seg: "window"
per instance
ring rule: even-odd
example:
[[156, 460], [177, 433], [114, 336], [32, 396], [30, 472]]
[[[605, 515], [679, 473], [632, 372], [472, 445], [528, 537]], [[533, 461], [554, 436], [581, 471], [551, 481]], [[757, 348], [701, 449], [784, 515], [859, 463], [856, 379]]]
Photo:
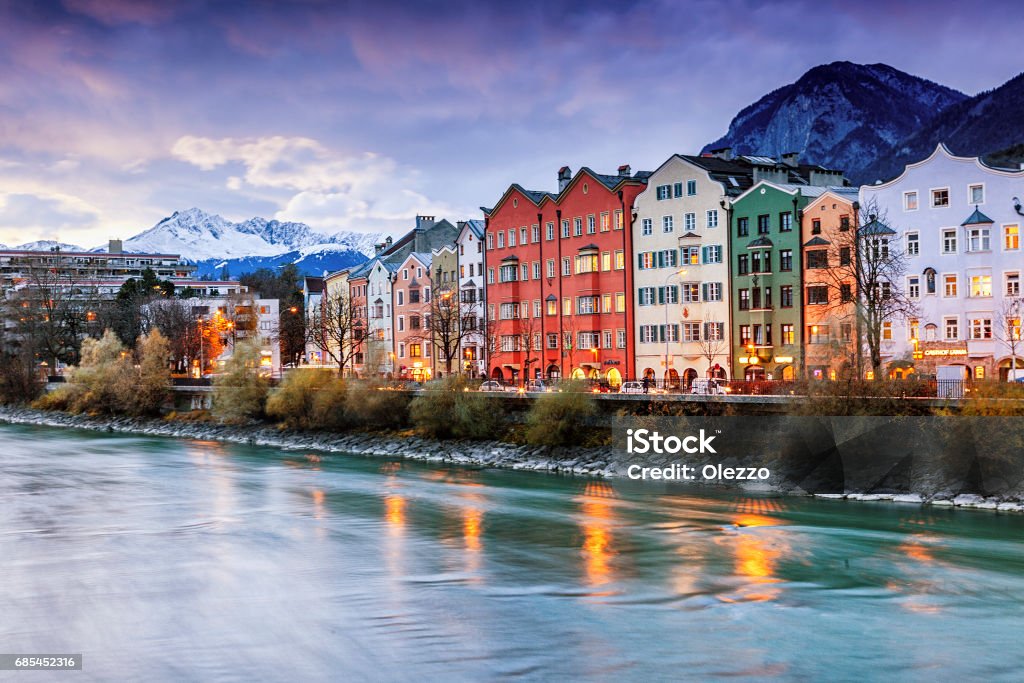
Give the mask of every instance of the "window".
[[700, 341], [700, 330], [701, 324], [698, 322], [684, 322], [682, 325], [682, 342], [695, 342]]
[[589, 215], [587, 218], [587, 234], [596, 234], [596, 221], [595, 216]]
[[573, 236], [582, 236], [583, 232], [583, 225], [582, 218], [578, 217], [573, 219]]
[[622, 250], [617, 250], [614, 252], [615, 258], [615, 266], [614, 266], [616, 270], [622, 270], [625, 268], [624, 251]]
[[706, 213], [706, 228], [718, 228], [718, 210], [708, 210]]
[[493, 249], [493, 237], [492, 233], [488, 233], [486, 236], [486, 248], [489, 250]]
[[673, 196], [676, 198], [682, 197], [683, 191], [683, 183], [679, 182], [673, 184]]
[[521, 266], [521, 275], [520, 279], [523, 281], [527, 281], [529, 278], [529, 265], [524, 262]]
[[919, 255], [920, 248], [919, 233], [915, 232], [907, 233], [907, 252], [908, 256], [915, 256]]
[[739, 310], [750, 310], [750, 292], [748, 288], [743, 288], [739, 290]]
[[943, 276], [944, 286], [944, 297], [949, 298], [955, 298], [958, 294], [958, 276], [955, 274], [948, 274]]
[[700, 246], [685, 246], [680, 248], [681, 265], [700, 265]]
[[613, 313], [612, 304], [612, 294], [602, 294], [602, 307], [601, 309], [602, 313]]
[[991, 297], [992, 293], [992, 288], [991, 275], [972, 275], [970, 278], [970, 297], [974, 298], [979, 297]]
[[650, 343], [657, 342], [656, 326], [652, 325], [641, 325], [639, 329], [640, 333], [640, 343]]
[[405, 324], [405, 320], [404, 316], [398, 316], [398, 331], [404, 331], [405, 327], [404, 322]]
[[546, 335], [547, 339], [547, 349], [558, 349], [558, 333], [550, 333]]
[[404, 305], [404, 291], [398, 289], [396, 294], [397, 300], [397, 305], [400, 306]]
[[722, 249], [721, 245], [711, 245], [703, 247], [703, 263], [707, 264], [720, 263], [722, 262]]
[[599, 344], [599, 332], [585, 331], [587, 332], [579, 332], [577, 336], [577, 348], [584, 349], [590, 349], [597, 348]]
[[977, 205], [978, 204], [984, 204], [984, 186], [981, 184], [973, 184], [969, 186], [969, 203]]
[[821, 219], [813, 219], [812, 223], [812, 227], [811, 234], [817, 235], [821, 233]]
[[642, 287], [638, 289], [638, 305], [645, 306], [653, 305], [655, 301], [655, 287]]
[[1019, 227], [1017, 224], [1003, 225], [1004, 241], [1004, 250], [1011, 251], [1017, 251], [1020, 247], [1020, 242]]
[[671, 189], [670, 185], [661, 185], [656, 187], [656, 196], [657, 200], [665, 200], [671, 198]]
[[892, 322], [890, 321], [884, 321], [882, 324], [881, 336], [882, 340], [886, 341], [890, 341], [893, 339]]
[[702, 292], [704, 301], [722, 301], [722, 284], [718, 282], [708, 282], [702, 284]]
[[625, 329], [616, 329], [616, 348], [620, 349], [624, 349], [626, 346], [626, 333]]
[[780, 271], [792, 271], [792, 250], [787, 249], [783, 250], [780, 250]]
[[968, 252], [990, 251], [990, 228], [970, 228], [968, 231]]
[[948, 188], [940, 188], [931, 190], [931, 204], [932, 208], [943, 208], [949, 206], [949, 192]]
[[758, 226], [758, 234], [767, 234], [770, 229], [770, 215], [759, 215], [757, 220]]
[[554, 222], [547, 222], [545, 226], [546, 236], [546, 240], [554, 240]]
[[599, 268], [599, 258], [598, 254], [595, 253], [591, 254], [576, 255], [575, 259], [575, 271], [577, 274], [592, 273], [598, 272]]
[[889, 255], [888, 239], [875, 237], [870, 241], [871, 257], [875, 262], [888, 260]]
[[669, 233], [673, 232], [673, 216], [663, 216], [662, 223], [663, 221], [663, 233]]
[[568, 219], [564, 219], [561, 223], [561, 238], [568, 238], [570, 235], [570, 223]]
[[539, 261], [534, 261], [532, 264], [532, 278], [538, 281], [541, 277], [541, 265]]
[[914, 211], [918, 209], [918, 193], [915, 191], [910, 191], [908, 192], [904, 192], [903, 197], [904, 211]]
[[585, 314], [593, 314], [598, 313], [599, 300], [599, 296], [581, 296], [577, 298], [577, 313], [582, 315]]
[[840, 217], [840, 225], [839, 229], [841, 232], [845, 232], [849, 231], [850, 227], [850, 218], [847, 214]]
[[514, 303], [501, 303], [499, 309], [500, 319], [505, 320], [515, 319], [519, 317], [518, 304]]
[[920, 324], [919, 320], [915, 319], [910, 319], [908, 322], [908, 338], [912, 340], [916, 339], [920, 339]]
[[502, 249], [505, 245], [505, 234], [502, 230], [497, 233], [497, 247]]
[[953, 229], [942, 231], [943, 245], [943, 254], [955, 254], [957, 251], [957, 231]]
[[658, 252], [658, 268], [667, 267], [677, 267], [677, 253], [675, 249], [668, 249], [666, 250], [662, 250]]
[[621, 210], [616, 210], [614, 213], [614, 218], [615, 222], [614, 229], [616, 230], [620, 230], [624, 228], [623, 219], [623, 214]]
[[563, 257], [562, 262], [562, 276], [569, 276], [571, 273], [571, 261], [569, 257]]
[[752, 343], [751, 330], [751, 325], [740, 325], [739, 330], [740, 343], [744, 346], [748, 345]]
[[641, 222], [642, 230], [642, 235], [647, 236], [652, 234], [653, 230], [653, 223], [652, 219], [648, 218], [644, 218]]
[[955, 340], [959, 338], [958, 329], [958, 318], [954, 317], [946, 317], [944, 320], [945, 338], [948, 340]]
[[686, 192], [688, 196], [695, 196], [697, 193], [697, 184], [695, 180], [688, 180], [686, 183], [687, 192]]
[[604, 349], [612, 349], [612, 330], [602, 330], [603, 346]]
[[781, 343], [784, 345], [791, 345], [795, 343], [795, 328], [793, 324], [783, 324], [780, 326], [781, 336]]
[[420, 293], [418, 289], [409, 289], [409, 304], [415, 304], [420, 302]]
[[851, 247], [840, 247], [839, 262], [840, 266], [847, 266], [851, 265]]
[[606, 252], [601, 253], [601, 271], [611, 271], [611, 252]]
[[508, 245], [510, 248], [516, 246], [517, 240], [516, 229], [513, 228], [508, 230]]
[[563, 299], [562, 311], [563, 315], [568, 316], [572, 314], [572, 303], [571, 298], [567, 297]]
[[672, 342], [674, 343], [679, 341], [679, 326], [675, 324], [669, 324], [671, 325], [661, 327], [666, 331], [663, 338], [665, 342]]
[[739, 275], [745, 275], [749, 273], [749, 256], [745, 254], [738, 256], [737, 261], [738, 267], [737, 271]]
[[494, 273], [494, 268], [492, 267], [487, 269], [487, 280], [488, 284], [494, 284], [495, 280]]
[[780, 223], [780, 232], [787, 232], [792, 231], [792, 212], [782, 212], [779, 217]]
[[917, 276], [908, 277], [908, 297], [912, 299], [916, 299], [920, 298], [920, 278]]
[[540, 241], [540, 229], [539, 225], [531, 225], [531, 242], [536, 243]]
[[546, 300], [546, 314], [549, 316], [553, 316], [557, 315], [557, 301], [553, 299]]
[[813, 325], [808, 325], [806, 330], [807, 336], [807, 342], [810, 344], [828, 344], [830, 335], [829, 325], [820, 324], [822, 325], [815, 324]]
[[719, 341], [724, 339], [724, 322], [705, 322], [703, 326], [704, 332], [703, 330], [704, 339], [711, 341]]
[[821, 285], [807, 286], [807, 302], [809, 305], [824, 304], [828, 304], [828, 287]]
[[413, 343], [409, 345], [409, 353], [410, 357], [422, 357], [422, 349], [421, 344], [417, 343]]
[[975, 318], [970, 321], [970, 338], [975, 340], [992, 339], [992, 320], [989, 318]]
[[749, 219], [746, 217], [741, 217], [737, 219], [737, 237], [745, 237], [749, 235]]
[[609, 216], [608, 212], [604, 212], [600, 214], [601, 226], [601, 232], [608, 232], [610, 229], [610, 223]]
[[551, 278], [555, 277], [555, 263], [554, 259], [548, 259], [546, 262], [546, 277]]
[[680, 300], [684, 303], [695, 303], [700, 301], [700, 283], [693, 282], [691, 283], [682, 283], [680, 286]]
[[616, 312], [620, 313], [625, 311], [626, 306], [625, 299], [625, 295], [622, 291], [615, 294], [616, 308]]
[[500, 267], [500, 282], [504, 283], [517, 281], [518, 269], [518, 264], [508, 264]]
[[519, 339], [517, 335], [502, 335], [500, 343], [501, 351], [506, 352], [512, 352], [518, 350], [518, 345]]
[[696, 213], [684, 213], [684, 230], [688, 232], [693, 232], [696, 228]]
[[771, 264], [770, 251], [754, 251], [752, 254], [751, 264], [752, 262], [752, 272], [757, 273], [771, 273]]
[[819, 250], [814, 250], [806, 251], [807, 263], [807, 268], [812, 269], [824, 269], [828, 268], [828, 255], [827, 250]]
[[1021, 340], [1021, 317], [1006, 318], [1006, 332], [1009, 340], [1017, 341]]
[[1019, 272], [1011, 272], [1005, 274], [1005, 292], [1006, 296], [1016, 297], [1020, 295], [1020, 276]]
[[793, 285], [784, 285], [780, 287], [780, 306], [784, 308], [791, 308], [793, 305]]

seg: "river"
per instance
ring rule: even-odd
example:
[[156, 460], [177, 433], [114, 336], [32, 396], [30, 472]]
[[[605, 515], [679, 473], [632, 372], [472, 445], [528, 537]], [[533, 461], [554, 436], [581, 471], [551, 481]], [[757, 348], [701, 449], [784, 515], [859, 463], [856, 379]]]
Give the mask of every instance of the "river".
[[774, 677], [784, 679], [1020, 680], [1024, 657], [1024, 516], [901, 505], [662, 489], [534, 473], [462, 469], [389, 460], [36, 427], [2, 426], [0, 438], [0, 653], [83, 653], [83, 672], [17, 675], [35, 680], [490, 680], [516, 676], [532, 679], [659, 680]]

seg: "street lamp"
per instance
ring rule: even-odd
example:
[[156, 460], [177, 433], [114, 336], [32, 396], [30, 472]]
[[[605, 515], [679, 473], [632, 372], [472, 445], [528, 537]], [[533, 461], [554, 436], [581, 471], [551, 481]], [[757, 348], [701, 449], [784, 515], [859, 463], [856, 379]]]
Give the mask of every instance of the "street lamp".
[[670, 358], [669, 349], [669, 316], [670, 306], [668, 299], [667, 289], [669, 281], [676, 277], [687, 274], [687, 269], [683, 268], [673, 272], [666, 277], [664, 289], [665, 291], [665, 361], [664, 380], [666, 384], [668, 379]]

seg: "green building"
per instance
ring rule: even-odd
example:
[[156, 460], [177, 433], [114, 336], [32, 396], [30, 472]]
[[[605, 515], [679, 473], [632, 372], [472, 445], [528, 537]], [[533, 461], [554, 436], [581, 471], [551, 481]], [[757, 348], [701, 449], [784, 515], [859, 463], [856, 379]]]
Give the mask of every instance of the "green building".
[[784, 184], [761, 181], [732, 201], [730, 212], [731, 297], [733, 378], [750, 380], [773, 379], [794, 379], [802, 375], [802, 342], [803, 314], [801, 271], [801, 212], [810, 200], [826, 191], [828, 187]]

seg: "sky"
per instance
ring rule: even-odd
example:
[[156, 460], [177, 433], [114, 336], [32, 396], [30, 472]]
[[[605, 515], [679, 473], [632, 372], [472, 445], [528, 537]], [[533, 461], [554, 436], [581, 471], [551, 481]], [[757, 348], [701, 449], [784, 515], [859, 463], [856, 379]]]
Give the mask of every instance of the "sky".
[[943, 0], [928, 3], [728, 0], [601, 2], [447, 0], [350, 2], [259, 0], [244, 3], [153, 0], [0, 0], [0, 242], [11, 245], [38, 239], [55, 239], [89, 247], [133, 235], [176, 211], [195, 206], [236, 221], [259, 216], [305, 222], [320, 231], [403, 232], [419, 213], [455, 219], [481, 218], [479, 207], [493, 205], [512, 181], [533, 189], [554, 190], [561, 165], [612, 173], [621, 164], [653, 170], [673, 152], [694, 153], [723, 134], [737, 111], [817, 65], [838, 60], [887, 64], [971, 94], [998, 86], [1022, 69], [1015, 46], [1024, 28], [1021, 9], [1013, 2], [966, 3]]

